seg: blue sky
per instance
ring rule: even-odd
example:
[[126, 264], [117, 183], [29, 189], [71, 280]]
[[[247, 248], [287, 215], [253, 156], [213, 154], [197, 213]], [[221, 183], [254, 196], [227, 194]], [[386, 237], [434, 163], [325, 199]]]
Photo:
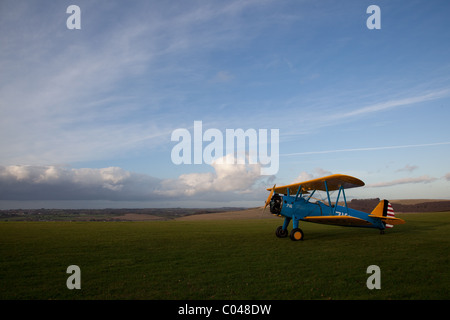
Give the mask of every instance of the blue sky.
[[[388, 198], [450, 198], [450, 129], [450, 26], [448, 1], [154, 1], [40, 1], [1, 1], [0, 9], [0, 208], [27, 207], [209, 207], [229, 205], [258, 206], [265, 200], [266, 187], [334, 173], [351, 174], [366, 182], [366, 187], [352, 190], [347, 196]], [[230, 168], [207, 165], [175, 165], [171, 160], [171, 151], [177, 142], [171, 141], [171, 133], [179, 127], [191, 130], [195, 120], [202, 121], [204, 129], [279, 129], [280, 169], [275, 176], [259, 176], [251, 165]], [[81, 30], [68, 30], [66, 8], [73, 3], [81, 8]], [[381, 30], [369, 30], [366, 25], [368, 5], [377, 4], [381, 10]]]

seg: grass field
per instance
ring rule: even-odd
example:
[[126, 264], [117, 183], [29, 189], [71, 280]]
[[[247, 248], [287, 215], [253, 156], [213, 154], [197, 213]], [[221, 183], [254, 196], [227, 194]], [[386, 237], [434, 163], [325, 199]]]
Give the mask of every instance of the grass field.
[[[275, 228], [282, 223], [282, 219], [207, 221], [88, 222], [0, 222], [0, 299], [274, 299], [449, 299], [450, 211], [445, 213], [397, 214], [408, 222], [387, 231], [385, 235], [371, 229], [347, 228], [306, 223], [300, 224], [306, 236], [304, 241], [297, 242], [274, 237]], [[67, 275], [66, 270], [69, 265], [78, 265], [81, 270], [81, 290], [69, 290], [66, 286]], [[381, 290], [369, 290], [365, 284], [369, 275], [366, 271], [371, 264], [381, 268]]]

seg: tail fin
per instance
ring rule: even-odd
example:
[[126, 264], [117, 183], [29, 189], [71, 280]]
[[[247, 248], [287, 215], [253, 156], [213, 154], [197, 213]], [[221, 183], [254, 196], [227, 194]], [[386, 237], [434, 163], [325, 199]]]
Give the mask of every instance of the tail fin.
[[386, 228], [392, 228], [394, 225], [406, 223], [403, 219], [395, 218], [395, 214], [391, 204], [390, 204], [388, 200], [381, 200], [380, 202], [371, 213], [368, 217], [372, 217], [381, 219], [384, 223]]

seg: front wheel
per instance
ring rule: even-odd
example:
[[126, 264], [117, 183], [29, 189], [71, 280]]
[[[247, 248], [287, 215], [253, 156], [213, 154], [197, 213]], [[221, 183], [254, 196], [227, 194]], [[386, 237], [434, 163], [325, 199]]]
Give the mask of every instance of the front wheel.
[[303, 239], [304, 235], [302, 230], [298, 228], [294, 228], [290, 233], [290, 239], [294, 241], [304, 240]]
[[282, 226], [279, 226], [276, 230], [276, 236], [279, 238], [283, 238], [287, 237], [288, 233], [287, 229], [285, 230], [284, 231]]

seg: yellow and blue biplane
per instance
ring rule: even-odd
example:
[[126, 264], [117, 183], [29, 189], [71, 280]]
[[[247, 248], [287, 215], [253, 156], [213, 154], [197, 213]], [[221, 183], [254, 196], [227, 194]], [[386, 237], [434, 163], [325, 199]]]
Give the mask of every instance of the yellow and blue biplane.
[[[265, 203], [264, 209], [270, 204], [270, 212], [277, 216], [284, 217], [284, 223], [276, 229], [276, 236], [280, 238], [285, 238], [289, 235], [290, 239], [294, 241], [303, 240], [304, 236], [303, 232], [299, 227], [299, 222], [302, 221], [342, 226], [373, 228], [379, 229], [382, 235], [386, 228], [391, 228], [395, 225], [406, 223], [405, 221], [395, 217], [394, 211], [388, 200], [381, 200], [380, 202], [371, 213], [367, 213], [348, 208], [345, 192], [345, 189], [365, 186], [364, 182], [354, 177], [340, 174], [332, 175], [312, 180], [278, 187], [275, 185], [271, 188], [267, 189], [270, 193]], [[319, 199], [312, 196], [322, 191], [325, 195], [325, 199]], [[339, 191], [335, 200], [331, 201], [330, 193], [334, 191]], [[293, 221], [293, 228], [289, 234], [288, 227], [291, 220]], [[342, 194], [344, 206], [339, 205], [339, 200]]]

